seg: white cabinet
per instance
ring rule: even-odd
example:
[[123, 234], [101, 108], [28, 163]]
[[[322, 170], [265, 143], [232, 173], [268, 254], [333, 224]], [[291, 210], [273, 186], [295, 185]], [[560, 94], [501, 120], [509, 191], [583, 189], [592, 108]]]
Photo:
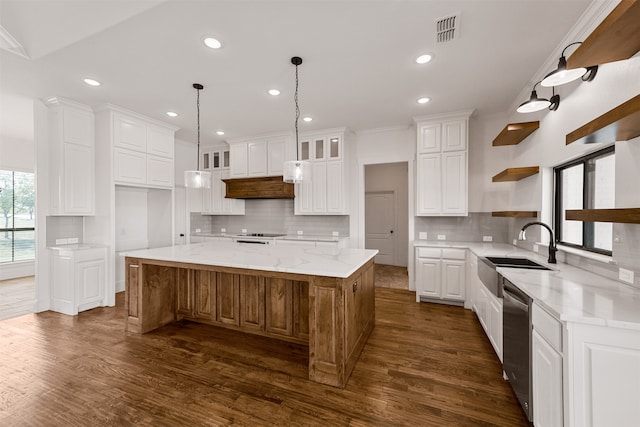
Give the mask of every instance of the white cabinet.
[[562, 355], [551, 346], [534, 327], [532, 335], [532, 357], [533, 381], [532, 385], [533, 391], [533, 412], [534, 425], [537, 427], [557, 427], [563, 425], [563, 418]]
[[274, 176], [283, 175], [283, 163], [294, 158], [291, 147], [292, 143], [291, 135], [287, 133], [279, 133], [246, 139], [229, 141], [230, 151], [230, 178], [237, 178]]
[[481, 282], [477, 282], [474, 297], [474, 309], [481, 324], [496, 354], [501, 362], [503, 359], [503, 319], [502, 321], [503, 305], [502, 300], [493, 295]]
[[203, 200], [202, 215], [245, 215], [245, 201], [240, 199], [229, 199], [225, 197], [226, 193], [226, 185], [222, 180], [231, 177], [228, 169], [222, 170], [215, 170], [211, 172], [211, 189], [203, 189]]
[[347, 187], [347, 182], [345, 170], [344, 141], [346, 133], [345, 128], [331, 129], [312, 134], [303, 134], [299, 139], [299, 154], [300, 160], [311, 162], [311, 183], [306, 181], [296, 185], [295, 210], [295, 215], [344, 215], [349, 213], [346, 201]]
[[51, 304], [51, 310], [75, 316], [78, 312], [105, 305], [106, 248], [64, 248], [50, 250]]
[[423, 247], [417, 247], [415, 260], [416, 274], [416, 301], [420, 302], [421, 297], [448, 301], [463, 302], [465, 297], [466, 277], [466, 250], [462, 249], [446, 249]]
[[204, 152], [203, 151], [202, 158], [200, 164], [202, 170], [207, 170], [228, 169], [230, 166], [230, 149], [227, 147], [211, 147]]
[[466, 216], [468, 212], [468, 184], [467, 133], [469, 112], [434, 117], [436, 116], [416, 118], [417, 124], [416, 210], [416, 216]]
[[88, 107], [77, 103], [59, 98], [53, 98], [48, 101], [49, 146], [50, 152], [49, 160], [50, 204], [50, 215], [59, 215], [90, 216], [95, 214], [95, 151], [94, 118], [92, 110]]
[[140, 117], [136, 117], [119, 112], [113, 115], [113, 139], [114, 161], [113, 168], [114, 180], [116, 184], [141, 186], [146, 187], [172, 188], [174, 184], [174, 129], [158, 125], [147, 121]]

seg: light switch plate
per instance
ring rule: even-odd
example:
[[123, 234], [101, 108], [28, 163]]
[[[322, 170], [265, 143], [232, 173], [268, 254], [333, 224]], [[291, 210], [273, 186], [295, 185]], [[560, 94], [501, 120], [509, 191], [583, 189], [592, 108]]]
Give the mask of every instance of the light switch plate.
[[419, 239], [422, 240], [427, 240], [428, 237], [427, 232], [419, 232]]
[[201, 232], [201, 229], [197, 228], [195, 230], [196, 234], [197, 233]]
[[635, 283], [634, 282], [634, 271], [625, 269], [623, 268], [619, 268], [619, 279], [624, 282], [631, 284]]
[[335, 231], [333, 231], [332, 234], [333, 237], [337, 237], [339, 236], [339, 232]]
[[60, 245], [69, 243], [68, 242], [68, 239], [64, 238], [60, 238], [62, 239], [56, 239], [56, 245]]
[[78, 238], [76, 237], [72, 238], [68, 238], [67, 240], [67, 243], [71, 244], [75, 244], [78, 243]]
[[533, 246], [533, 251], [537, 253], [538, 251], [539, 253], [539, 245], [535, 244]]
[[297, 235], [303, 235], [303, 230], [298, 230], [297, 233]]
[[439, 234], [438, 236], [437, 234], [437, 240], [446, 240], [446, 235]]
[[492, 242], [493, 240], [492, 236], [483, 236], [483, 242]]

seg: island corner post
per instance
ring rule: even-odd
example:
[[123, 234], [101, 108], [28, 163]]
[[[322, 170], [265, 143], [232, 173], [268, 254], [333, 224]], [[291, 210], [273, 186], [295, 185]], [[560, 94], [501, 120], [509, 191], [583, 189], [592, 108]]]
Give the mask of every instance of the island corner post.
[[184, 319], [307, 345], [309, 349], [309, 380], [343, 389], [375, 324], [374, 259], [369, 259], [347, 278], [331, 277], [238, 268], [131, 257], [125, 257], [126, 282], [127, 332], [143, 334], [178, 320]]

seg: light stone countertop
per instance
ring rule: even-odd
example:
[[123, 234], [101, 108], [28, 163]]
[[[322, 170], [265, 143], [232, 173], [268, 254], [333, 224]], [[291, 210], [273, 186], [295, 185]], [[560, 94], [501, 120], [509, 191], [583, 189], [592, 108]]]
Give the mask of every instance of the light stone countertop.
[[[337, 242], [349, 239], [349, 236], [341, 236], [319, 235], [308, 234], [306, 235], [298, 235], [288, 234], [276, 237], [275, 236], [275, 240], [307, 241], [324, 242]], [[207, 237], [225, 237], [230, 238], [243, 234], [241, 233], [224, 233], [202, 232], [192, 234], [192, 236]]]
[[267, 245], [241, 244], [230, 242], [213, 242], [181, 245], [134, 251], [124, 251], [119, 255], [149, 259], [258, 270], [330, 277], [347, 278], [379, 252], [375, 250], [344, 248], [340, 249], [334, 248]]
[[434, 242], [417, 240], [413, 246], [422, 247], [465, 248], [471, 250], [476, 256], [498, 256], [525, 257], [550, 267], [551, 271], [499, 267], [497, 271], [531, 297], [537, 303], [562, 321], [582, 323], [640, 330], [640, 289], [587, 271], [564, 263], [548, 264], [546, 258], [536, 253], [518, 248], [508, 244], [500, 244], [469, 242]]

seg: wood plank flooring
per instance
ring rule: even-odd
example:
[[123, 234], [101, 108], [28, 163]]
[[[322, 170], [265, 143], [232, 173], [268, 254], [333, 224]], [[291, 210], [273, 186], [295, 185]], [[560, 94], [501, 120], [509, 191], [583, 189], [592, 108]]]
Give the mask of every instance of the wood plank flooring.
[[145, 335], [124, 333], [125, 316], [124, 294], [118, 294], [116, 308], [97, 308], [73, 317], [50, 312], [31, 314], [0, 322], [0, 426], [179, 426], [183, 425], [400, 426], [527, 426], [525, 418], [508, 384], [502, 380], [500, 364], [473, 313], [462, 308], [415, 302], [414, 292], [384, 288], [376, 288], [376, 326], [345, 389], [339, 389], [307, 381], [307, 347], [184, 321], [170, 325]]
[[35, 276], [28, 276], [19, 278], [4, 280], [0, 281], [0, 320], [11, 318], [34, 312], [34, 307], [36, 302], [35, 293]]

